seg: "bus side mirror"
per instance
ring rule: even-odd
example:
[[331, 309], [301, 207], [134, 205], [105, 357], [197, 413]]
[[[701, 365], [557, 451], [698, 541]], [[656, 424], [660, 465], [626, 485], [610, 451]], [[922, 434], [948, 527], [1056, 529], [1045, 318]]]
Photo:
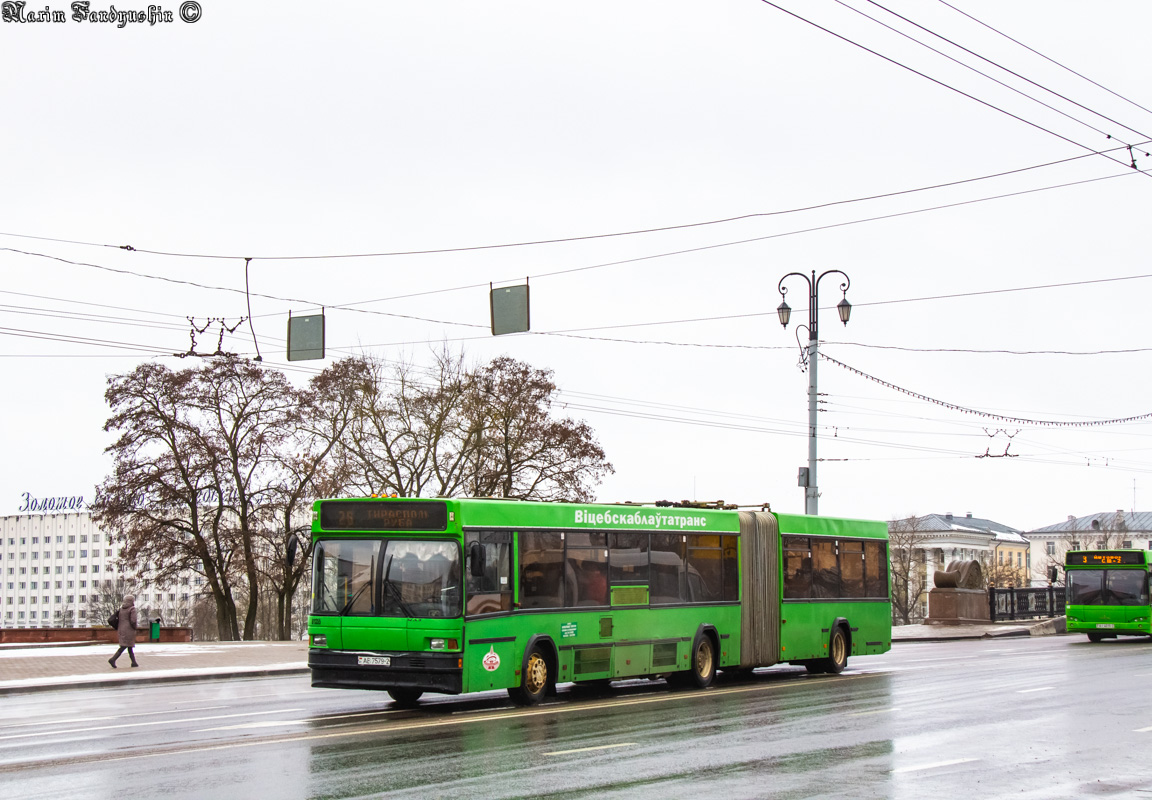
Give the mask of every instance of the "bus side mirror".
[[472, 541], [469, 547], [470, 576], [480, 578], [485, 576], [485, 550], [482, 544], [477, 541]]
[[291, 534], [291, 535], [287, 543], [286, 554], [287, 564], [290, 569], [293, 566], [295, 561], [299, 545], [299, 540], [296, 534]]
[[1048, 570], [1048, 581], [1051, 583], [1056, 583], [1058, 580], [1058, 567], [1054, 566], [1050, 566]]

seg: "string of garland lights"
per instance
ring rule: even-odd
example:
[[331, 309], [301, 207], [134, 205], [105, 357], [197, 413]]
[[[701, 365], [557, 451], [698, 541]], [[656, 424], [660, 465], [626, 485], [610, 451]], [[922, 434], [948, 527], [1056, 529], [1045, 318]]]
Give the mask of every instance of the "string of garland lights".
[[916, 399], [934, 404], [948, 409], [989, 419], [1015, 424], [1045, 427], [1092, 427], [1116, 425], [1152, 419], [1152, 412], [1121, 418], [1102, 420], [1085, 420], [1079, 421], [1057, 420], [1039, 420], [1001, 415], [969, 408], [933, 398], [907, 389], [869, 374], [820, 352], [819, 357], [846, 370], [880, 385]]

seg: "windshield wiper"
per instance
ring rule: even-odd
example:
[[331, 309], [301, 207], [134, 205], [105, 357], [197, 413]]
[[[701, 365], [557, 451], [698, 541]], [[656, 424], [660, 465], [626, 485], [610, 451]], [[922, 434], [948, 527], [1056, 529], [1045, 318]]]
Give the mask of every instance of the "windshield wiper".
[[392, 561], [392, 557], [390, 554], [382, 578], [382, 583], [385, 589], [389, 590], [393, 598], [407, 617], [411, 618], [415, 616], [414, 613], [404, 600], [399, 589], [388, 577]]
[[320, 594], [317, 612], [323, 612], [325, 610], [325, 600], [334, 601], [331, 591], [325, 581], [321, 580], [320, 583]]
[[338, 614], [341, 616], [346, 615], [351, 608], [364, 592], [371, 584], [370, 582], [365, 582], [353, 595], [348, 601]]

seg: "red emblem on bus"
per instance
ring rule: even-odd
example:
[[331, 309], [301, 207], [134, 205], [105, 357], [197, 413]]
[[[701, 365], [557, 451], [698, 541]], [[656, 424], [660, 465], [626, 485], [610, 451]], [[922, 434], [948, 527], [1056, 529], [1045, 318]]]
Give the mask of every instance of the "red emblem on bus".
[[482, 660], [483, 667], [488, 671], [492, 672], [498, 669], [500, 665], [500, 658], [494, 651], [494, 646], [491, 646], [488, 654], [485, 654]]

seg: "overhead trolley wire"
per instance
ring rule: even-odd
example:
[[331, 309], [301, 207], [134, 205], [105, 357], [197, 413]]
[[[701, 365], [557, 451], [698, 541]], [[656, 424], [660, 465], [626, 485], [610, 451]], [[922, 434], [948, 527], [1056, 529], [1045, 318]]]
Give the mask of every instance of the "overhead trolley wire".
[[[860, 197], [829, 201], [808, 206], [739, 215], [725, 218], [643, 229], [538, 240], [445, 248], [367, 253], [342, 253], [321, 255], [251, 256], [220, 254], [202, 254], [159, 250], [9, 232], [0, 232], [0, 236], [121, 250], [159, 256], [232, 260], [272, 261], [375, 258], [444, 254], [567, 243], [646, 234], [717, 225], [759, 218], [782, 216], [958, 186], [1055, 166], [1127, 149], [1127, 145], [1088, 152], [1074, 156], [975, 177]], [[401, 299], [435, 293], [487, 286], [487, 282], [458, 287], [409, 294], [384, 299]], [[1152, 137], [1147, 141], [1132, 144], [1137, 147], [1152, 144]], [[348, 307], [378, 301], [369, 300], [344, 305]], [[1058, 188], [1068, 184], [1060, 184], [1049, 188]], [[130, 270], [117, 270], [131, 274]]]
[[[886, 28], [959, 65], [1068, 119], [1110, 139], [1119, 139], [1110, 133], [1072, 115], [976, 68], [881, 20], [851, 5], [844, 0], [833, 0], [838, 4]], [[931, 35], [936, 37], [969, 54], [1040, 89], [1060, 98], [1142, 137], [1149, 138], [1148, 134], [1143, 133], [1071, 99], [977, 53], [880, 4], [874, 0], [865, 1]]]
[[956, 12], [1046, 60], [1118, 98], [1148, 113], [1152, 113], [1152, 110], [1120, 94], [1077, 71], [1029, 46], [970, 14], [943, 0], [938, 0], [942, 4]]
[[[892, 64], [983, 105], [1080, 148], [1095, 152], [1093, 148], [1007, 110], [918, 70], [893, 58], [883, 54], [783, 7], [770, 0], [759, 1], [777, 10]], [[1104, 156], [1110, 160], [1124, 164], [1108, 156]]]
[[[962, 45], [957, 42], [930, 29], [886, 7], [875, 0], [865, 0], [869, 3], [921, 30], [946, 42], [959, 49], [964, 51], [985, 62], [1065, 101], [1074, 105], [1096, 116], [1106, 120], [1144, 138], [1149, 138], [1149, 135], [1108, 116], [1039, 83]], [[1015, 42], [1021, 46], [1031, 50], [1031, 49], [1019, 42]], [[846, 5], [842, 0], [836, 0], [836, 2]], [[1098, 132], [1108, 134], [1093, 127]]]

